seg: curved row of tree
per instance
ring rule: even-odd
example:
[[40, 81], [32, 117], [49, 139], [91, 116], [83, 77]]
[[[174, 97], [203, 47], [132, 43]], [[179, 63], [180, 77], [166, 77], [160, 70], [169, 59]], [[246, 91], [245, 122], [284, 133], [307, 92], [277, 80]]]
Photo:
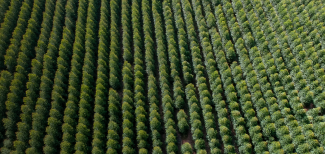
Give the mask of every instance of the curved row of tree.
[[163, 113], [164, 131], [166, 136], [165, 141], [165, 147], [167, 153], [176, 153], [178, 150], [176, 135], [176, 130], [177, 126], [174, 119], [175, 119], [174, 115], [175, 105], [173, 101], [171, 92], [170, 83], [170, 70], [167, 57], [169, 56], [166, 47], [166, 39], [163, 25], [164, 25], [162, 18], [163, 11], [161, 6], [161, 2], [156, 0], [152, 0], [152, 15], [154, 21], [153, 23], [155, 28], [156, 48], [157, 48], [156, 52], [158, 60], [159, 78], [159, 86], [161, 93], [162, 107]]
[[82, 67], [84, 63], [85, 49], [85, 35], [86, 19], [88, 0], [83, 0], [78, 2], [78, 17], [76, 22], [75, 37], [72, 49], [72, 54], [70, 70], [69, 74], [68, 87], [67, 94], [68, 94], [63, 114], [62, 129], [62, 139], [60, 145], [60, 153], [70, 153], [74, 152], [74, 145], [76, 141], [75, 137], [78, 118], [78, 112], [79, 110], [78, 105], [81, 88], [82, 78]]
[[90, 153], [157, 154], [168, 153], [197, 154], [244, 153], [323, 153], [325, 144], [324, 127], [325, 89], [325, 53], [324, 36], [325, 10], [323, 2], [319, 0], [197, 0], [112, 0], [108, 1], [84, 0], [1, 0], [0, 5], [0, 135], [1, 153], [7, 154], [12, 153]]

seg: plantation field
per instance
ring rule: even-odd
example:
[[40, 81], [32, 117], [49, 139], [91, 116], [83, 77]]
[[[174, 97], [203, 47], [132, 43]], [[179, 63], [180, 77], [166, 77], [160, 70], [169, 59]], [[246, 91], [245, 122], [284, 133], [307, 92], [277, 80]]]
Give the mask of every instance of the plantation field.
[[219, 154], [324, 154], [325, 140], [325, 29], [325, 0], [0, 0], [0, 154], [7, 154], [73, 154]]

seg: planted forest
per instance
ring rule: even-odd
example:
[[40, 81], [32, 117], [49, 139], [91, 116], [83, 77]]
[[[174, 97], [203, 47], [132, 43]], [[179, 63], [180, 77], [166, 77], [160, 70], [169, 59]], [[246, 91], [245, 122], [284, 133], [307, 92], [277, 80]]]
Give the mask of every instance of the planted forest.
[[0, 0], [0, 154], [7, 154], [184, 154], [325, 154], [325, 0]]

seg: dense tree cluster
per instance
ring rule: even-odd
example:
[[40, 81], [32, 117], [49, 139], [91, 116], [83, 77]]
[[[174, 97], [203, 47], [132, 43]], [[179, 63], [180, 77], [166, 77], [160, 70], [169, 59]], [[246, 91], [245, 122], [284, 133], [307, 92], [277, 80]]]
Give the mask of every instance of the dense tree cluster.
[[[10, 88], [10, 82], [12, 79], [13, 78], [11, 73], [7, 71], [3, 71], [1, 72], [0, 83], [0, 90], [3, 95], [0, 95], [0, 117], [1, 119], [5, 117], [5, 112], [6, 108], [5, 103], [7, 99], [7, 95], [4, 94], [6, 94], [10, 91], [9, 86]], [[1, 132], [0, 139], [2, 140], [6, 137], [3, 135], [5, 131], [5, 130], [2, 120], [0, 123], [1, 124], [0, 129], [0, 134]]]
[[35, 109], [32, 114], [32, 127], [30, 131], [30, 136], [29, 147], [26, 152], [29, 153], [41, 152], [43, 144], [44, 144], [40, 138], [43, 139], [45, 135], [45, 131], [47, 123], [47, 117], [49, 116], [49, 112], [51, 105], [51, 93], [53, 89], [53, 82], [55, 75], [55, 71], [57, 68], [57, 59], [59, 51], [59, 48], [61, 41], [63, 29], [65, 12], [65, 7], [66, 1], [60, 1], [62, 2], [57, 2], [58, 4], [55, 11], [53, 19], [53, 27], [50, 35], [51, 35], [49, 39], [49, 43], [46, 54], [44, 54], [43, 63], [43, 67], [40, 86], [40, 90], [38, 100], [37, 98]]
[[134, 79], [133, 75], [131, 62], [133, 61], [132, 46], [132, 38], [131, 9], [130, 0], [122, 0], [122, 17], [123, 37], [122, 35], [123, 43], [123, 56], [124, 62], [122, 71], [123, 81], [123, 87], [122, 110], [122, 118], [123, 116], [122, 125], [123, 132], [122, 149], [122, 154], [131, 154], [135, 153], [135, 142], [134, 144], [135, 138], [134, 123], [135, 117], [134, 119], [134, 114], [133, 89], [134, 91], [133, 84]]
[[[12, 144], [15, 139], [15, 133], [17, 130], [17, 122], [19, 121], [20, 107], [23, 101], [24, 94], [23, 94], [26, 88], [27, 76], [29, 72], [32, 58], [34, 54], [34, 48], [36, 44], [38, 38], [40, 25], [42, 22], [42, 12], [44, 8], [45, 1], [40, 1], [30, 2], [25, 1], [22, 7], [26, 7], [21, 10], [20, 16], [17, 22], [17, 26], [14, 31], [13, 36], [10, 43], [15, 43], [10, 45], [7, 51], [7, 57], [14, 56], [13, 61], [16, 61], [11, 65], [6, 68], [12, 72], [15, 70], [14, 77], [11, 83], [11, 91], [9, 92], [6, 104], [8, 110], [7, 113], [7, 118], [3, 119], [6, 130], [7, 128], [6, 135], [7, 139], [5, 141], [7, 142], [1, 150], [2, 152], [6, 153], [10, 151], [12, 147]], [[21, 139], [24, 138], [24, 141], [27, 142], [28, 136], [28, 131], [31, 129], [27, 127], [25, 134], [17, 134], [17, 137]], [[22, 130], [24, 126], [18, 124], [18, 129]], [[28, 13], [23, 11], [27, 11], [29, 7], [33, 9]], [[21, 108], [29, 110], [27, 109], [34, 108], [29, 106], [29, 108]], [[56, 27], [62, 31], [62, 27]], [[26, 120], [31, 120], [26, 117]], [[30, 3], [31, 6], [27, 6]], [[27, 147], [23, 147], [23, 149]]]
[[76, 128], [78, 120], [78, 110], [79, 112], [78, 103], [80, 100], [80, 95], [82, 79], [82, 67], [84, 63], [85, 49], [85, 35], [86, 19], [88, 0], [82, 0], [78, 2], [78, 17], [76, 23], [75, 36], [72, 51], [71, 65], [70, 67], [67, 96], [63, 117], [62, 128], [62, 139], [60, 145], [60, 153], [72, 153], [74, 150], [74, 145], [76, 141], [75, 136], [76, 132]]
[[192, 136], [195, 143], [194, 148], [195, 146], [196, 151], [205, 150], [205, 144], [203, 130], [203, 124], [201, 121], [202, 117], [199, 115], [201, 114], [199, 104], [198, 106], [199, 101], [197, 98], [195, 91], [195, 88], [193, 84], [188, 84], [186, 87], [186, 97], [188, 102], [189, 110], [191, 129]]
[[109, 49], [108, 45], [109, 39], [109, 33], [108, 29], [109, 21], [109, 16], [108, 1], [101, 1], [100, 15], [99, 24], [99, 29], [98, 36], [99, 40], [98, 47], [97, 71], [96, 90], [94, 104], [93, 130], [92, 137], [92, 148], [91, 153], [105, 153], [105, 143], [106, 139], [105, 135], [107, 126], [107, 119], [106, 121], [107, 114], [106, 110], [107, 106], [108, 96], [107, 97], [109, 83], [108, 82], [108, 64], [109, 54], [108, 56]]
[[144, 79], [145, 75], [144, 74], [145, 70], [144, 63], [143, 58], [144, 60], [144, 51], [143, 40], [142, 36], [143, 34], [141, 26], [141, 20], [143, 20], [141, 14], [141, 7], [146, 7], [142, 4], [145, 2], [139, 3], [142, 1], [133, 0], [132, 7], [132, 21], [133, 37], [134, 59], [133, 61], [134, 65], [133, 72], [134, 70], [134, 100], [135, 110], [136, 136], [138, 151], [139, 154], [149, 153], [148, 148], [149, 150], [149, 130], [147, 126], [148, 120], [148, 116], [146, 104], [147, 104], [147, 99], [145, 95], [145, 83]]
[[156, 42], [157, 48], [157, 52], [159, 71], [159, 85], [161, 92], [162, 99], [163, 115], [164, 127], [166, 135], [165, 144], [167, 153], [176, 153], [178, 150], [176, 136], [176, 124], [174, 120], [174, 116], [173, 113], [175, 109], [170, 90], [170, 77], [169, 73], [170, 71], [168, 65], [168, 59], [167, 57], [168, 53], [166, 47], [166, 42], [164, 34], [163, 23], [161, 14], [162, 10], [160, 1], [153, 0], [152, 3], [152, 12], [154, 21], [155, 33]]
[[[18, 15], [20, 15], [20, 12], [24, 13], [30, 14], [31, 12], [30, 13], [31, 8], [30, 8], [32, 4], [27, 2], [27, 3], [20, 0], [14, 0], [10, 2], [10, 5], [8, 11], [5, 12], [4, 17], [0, 17], [0, 20], [3, 20], [3, 22], [1, 22], [0, 33], [0, 66], [1, 70], [5, 69], [6, 68], [4, 64], [4, 55], [6, 55], [6, 51], [10, 44], [10, 40], [13, 34], [12, 34], [17, 24], [18, 20]], [[3, 7], [4, 10], [1, 9], [2, 14], [4, 13], [5, 9], [5, 4], [0, 6]], [[21, 9], [25, 11], [26, 12], [21, 11]], [[21, 35], [24, 35], [20, 33], [18, 33]], [[3, 2], [5, 1], [0, 1]]]
[[119, 69], [119, 63], [118, 65], [120, 50], [120, 37], [119, 27], [121, 22], [119, 18], [120, 6], [120, 2], [116, 0], [110, 0], [110, 15], [111, 19], [110, 26], [110, 37], [115, 39], [110, 39], [110, 43], [109, 64], [109, 84], [111, 88], [109, 89], [108, 104], [108, 116], [109, 114], [107, 133], [107, 141], [106, 145], [107, 149], [106, 153], [110, 153], [114, 154], [119, 152], [117, 151], [121, 149], [120, 143], [119, 145], [120, 135], [119, 137], [120, 129], [119, 118], [121, 113], [120, 112], [120, 97], [116, 90], [118, 88], [120, 88]]
[[68, 83], [69, 68], [71, 60], [74, 39], [75, 25], [76, 17], [73, 15], [77, 12], [76, 1], [74, 0], [68, 0], [66, 6], [66, 13], [65, 26], [63, 30], [62, 38], [61, 43], [59, 47], [59, 55], [57, 61], [57, 69], [55, 74], [53, 88], [51, 96], [51, 108], [49, 114], [49, 118], [47, 119], [48, 125], [46, 128], [46, 135], [44, 138], [44, 143], [45, 145], [43, 149], [44, 153], [50, 153], [54, 154], [59, 152], [60, 143], [57, 141], [60, 141], [62, 137], [62, 124], [63, 112], [67, 96], [67, 90], [68, 86], [66, 86]]
[[78, 119], [78, 123], [76, 127], [76, 142], [74, 148], [76, 151], [76, 153], [87, 153], [92, 150], [87, 146], [91, 143], [91, 123], [93, 118], [93, 114], [94, 92], [96, 88], [95, 85], [96, 70], [96, 66], [98, 61], [96, 60], [97, 56], [98, 42], [97, 33], [99, 20], [98, 16], [99, 12], [97, 8], [100, 5], [98, 1], [94, 0], [90, 0], [88, 5], [87, 12], [87, 19], [85, 38], [85, 53], [84, 64], [82, 68], [82, 82], [81, 86], [80, 95]]
[[148, 148], [150, 149], [152, 146], [152, 153], [156, 154], [160, 154], [163, 153], [162, 150], [162, 131], [163, 126], [162, 119], [161, 120], [159, 105], [160, 107], [161, 103], [159, 99], [159, 95], [158, 91], [157, 82], [155, 70], [158, 67], [155, 67], [155, 55], [153, 35], [153, 26], [152, 15], [149, 13], [153, 11], [151, 10], [150, 5], [148, 5], [149, 1], [147, 0], [142, 0], [143, 27], [144, 37], [144, 41], [146, 68], [148, 83], [148, 93], [147, 98], [149, 105], [150, 103], [149, 110], [149, 116], [151, 136], [152, 145]]
[[0, 152], [6, 154], [33, 153], [68, 153], [149, 154], [177, 153], [188, 154], [254, 153], [263, 154], [306, 153], [319, 154], [324, 152], [325, 144], [325, 121], [324, 117], [325, 105], [325, 12], [324, 1], [319, 0], [122, 0], [0, 0]]
[[9, 0], [4, 0], [0, 2], [0, 9], [1, 7], [0, 11], [1, 9], [0, 14], [0, 22], [1, 24], [4, 20], [4, 19], [6, 12], [9, 8], [11, 1]]
[[43, 14], [43, 21], [41, 27], [41, 32], [39, 38], [37, 42], [37, 46], [35, 49], [35, 58], [31, 62], [31, 71], [28, 75], [28, 80], [26, 84], [27, 86], [26, 92], [26, 96], [23, 100], [24, 104], [21, 107], [21, 122], [18, 123], [18, 129], [17, 138], [14, 142], [15, 150], [18, 152], [24, 152], [28, 146], [29, 132], [31, 128], [32, 124], [32, 113], [35, 108], [35, 103], [39, 95], [40, 79], [42, 74], [43, 64], [43, 57], [47, 50], [47, 44], [49, 40], [50, 35], [53, 23], [52, 20], [54, 15], [55, 1], [47, 1], [45, 4], [45, 11]]
[[[295, 117], [294, 119], [294, 123], [298, 124], [303, 128], [293, 127], [289, 128], [298, 132], [303, 133], [301, 134], [305, 136], [305, 142], [306, 142], [304, 146], [300, 146], [300, 150], [307, 147], [309, 148], [306, 148], [317, 153], [321, 151], [322, 150], [319, 146], [319, 142], [316, 138], [315, 136], [309, 136], [310, 132], [314, 132], [307, 126], [310, 123], [307, 118], [305, 111], [304, 109], [298, 106], [303, 106], [297, 96], [297, 92], [296, 92], [291, 95], [287, 95], [288, 100], [287, 98], [286, 102], [289, 101], [289, 103], [294, 110], [294, 112], [292, 112], [298, 116], [299, 116], [295, 121]], [[271, 64], [264, 62], [267, 64], [267, 70], [269, 71], [265, 71], [268, 73], [272, 80], [270, 81], [274, 88], [275, 94], [278, 98], [282, 96], [284, 92], [291, 93], [293, 88], [288, 89], [290, 88], [285, 89], [280, 83], [279, 79], [278, 74], [275, 74], [273, 70], [272, 72], [268, 67]], [[250, 23], [255, 22], [255, 23], [259, 23], [256, 17], [255, 18], [251, 17], [255, 14], [250, 14], [250, 20], [249, 18]], [[259, 28], [257, 28], [252, 30], [254, 35], [255, 34], [261, 34], [261, 32]], [[262, 39], [258, 39], [257, 41], [257, 45], [262, 49], [261, 44], [263, 43], [259, 40], [265, 40], [264, 36]], [[267, 61], [265, 60], [271, 61], [269, 57], [268, 59], [262, 59], [265, 61]], [[261, 56], [261, 54], [257, 54], [257, 56]], [[295, 139], [299, 136], [296, 136], [295, 138]], [[304, 144], [302, 143], [297, 143], [300, 144]], [[246, 8], [250, 8], [252, 7], [248, 7]], [[269, 50], [265, 50], [263, 51], [267, 51]], [[254, 36], [257, 37], [257, 35]], [[288, 104], [287, 107], [289, 106]]]
[[[18, 54], [20, 50], [24, 50], [24, 45], [31, 45], [31, 46], [37, 42], [35, 41], [30, 42], [30, 39], [34, 40], [33, 39], [33, 32], [37, 36], [38, 29], [40, 26], [41, 21], [42, 17], [42, 12], [44, 8], [44, 5], [45, 1], [43, 0], [35, 1], [34, 4], [32, 0], [30, 1], [24, 1], [17, 21], [17, 25], [14, 30], [12, 34], [12, 38], [10, 40], [10, 44], [8, 48], [4, 57], [4, 63], [8, 71], [13, 72], [14, 72], [17, 61]], [[25, 50], [26, 50], [31, 48], [26, 47]], [[28, 43], [26, 43], [26, 42], [28, 38]], [[27, 27], [28, 24], [28, 29]]]

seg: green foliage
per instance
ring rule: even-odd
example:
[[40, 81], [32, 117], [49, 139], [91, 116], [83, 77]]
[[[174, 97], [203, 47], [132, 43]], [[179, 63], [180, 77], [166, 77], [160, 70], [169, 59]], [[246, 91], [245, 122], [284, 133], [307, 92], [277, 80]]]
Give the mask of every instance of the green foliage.
[[[96, 32], [98, 24], [97, 19], [98, 18], [97, 13], [97, 7], [99, 4], [95, 1], [90, 1], [87, 10], [87, 19], [85, 39], [85, 50], [86, 48], [83, 70], [83, 75], [81, 89], [80, 93], [79, 112], [79, 119], [77, 127], [77, 133], [76, 136], [80, 135], [83, 138], [76, 138], [76, 142], [75, 147], [76, 152], [87, 152], [91, 150], [83, 146], [87, 145], [90, 141], [90, 134], [87, 134], [86, 131], [90, 131], [89, 124], [93, 108], [90, 103], [94, 101], [93, 94], [94, 96], [93, 90], [94, 92], [95, 87], [93, 86], [95, 82], [93, 77], [95, 74], [94, 63], [96, 54], [97, 46], [97, 37], [93, 35]], [[84, 126], [88, 128], [82, 131], [78, 130], [79, 127], [84, 127]], [[110, 97], [112, 95], [116, 96], [116, 94], [114, 95], [114, 92], [110, 92]]]
[[31, 148], [27, 149], [33, 151], [40, 151], [42, 146], [44, 143], [38, 139], [44, 137], [45, 128], [47, 120], [46, 120], [49, 115], [49, 111], [50, 107], [49, 102], [51, 102], [51, 94], [53, 86], [54, 75], [54, 71], [57, 67], [56, 61], [58, 54], [58, 50], [61, 40], [57, 38], [62, 38], [62, 24], [65, 18], [61, 15], [66, 10], [59, 5], [63, 3], [66, 3], [66, 1], [59, 1], [56, 10], [55, 15], [60, 17], [54, 17], [52, 32], [49, 42], [50, 45], [48, 47], [47, 52], [44, 56], [43, 69], [43, 73], [41, 77], [40, 91], [40, 96], [37, 101], [35, 110], [33, 114], [33, 119], [32, 130], [35, 135], [31, 135], [30, 138], [31, 142], [30, 143]]
[[[260, 0], [190, 0], [168, 0], [162, 1], [136, 0], [108, 1], [81, 0], [49, 0], [1, 0], [0, 5], [0, 92], [0, 108], [3, 125], [0, 129], [0, 138], [3, 143], [1, 149], [2, 153], [119, 153], [127, 154], [140, 153], [199, 153], [248, 153], [322, 153], [324, 145], [324, 119], [323, 114], [325, 102], [325, 77], [324, 52], [322, 42], [324, 34], [325, 9], [320, 1]], [[178, 151], [179, 137], [176, 133], [181, 133], [181, 138], [192, 137], [192, 144], [184, 143]]]
[[[18, 24], [14, 32], [12, 42], [18, 41], [20, 43], [9, 46], [9, 48], [7, 51], [12, 55], [7, 55], [7, 59], [17, 58], [16, 62], [8, 64], [9, 71], [12, 71], [16, 69], [17, 73], [14, 75], [14, 79], [12, 83], [18, 83], [14, 80], [17, 80], [21, 82], [18, 89], [16, 89], [18, 86], [13, 84], [11, 85], [17, 87], [12, 89], [11, 93], [19, 93], [18, 97], [10, 98], [10, 93], [8, 96], [12, 103], [17, 103], [21, 105], [22, 101], [18, 99], [23, 97], [22, 93], [24, 93], [27, 75], [30, 69], [30, 63], [32, 56], [33, 51], [36, 44], [36, 40], [38, 39], [39, 31], [40, 24], [42, 20], [42, 12], [44, 8], [45, 1], [35, 1], [33, 10], [29, 10], [32, 2], [25, 1], [23, 5], [20, 17], [17, 23]], [[33, 104], [29, 104], [23, 108], [24, 113], [28, 112], [27, 116], [22, 116], [24, 122], [27, 122], [27, 124], [19, 124], [19, 131], [18, 135], [21, 142], [18, 145], [19, 150], [24, 151], [26, 147], [28, 140], [28, 132], [30, 128], [31, 122], [31, 115], [29, 115], [34, 108], [33, 103], [31, 100], [26, 99], [25, 102]], [[11, 116], [9, 111], [9, 117], [13, 119], [12, 124], [16, 125], [17, 119]], [[8, 142], [13, 142], [13, 136], [8, 131], [7, 137], [12, 139]], [[37, 84], [29, 83], [28, 86], [30, 87], [37, 86], [34, 90], [38, 90]], [[7, 125], [8, 127], [12, 127], [8, 130], [14, 131], [18, 129], [13, 126]], [[20, 107], [16, 107], [15, 111], [18, 116], [20, 112]], [[31, 77], [31, 79], [36, 82], [39, 81], [36, 76]], [[36, 97], [35, 93], [32, 93], [33, 98], [35, 102]], [[47, 13], [51, 14], [51, 10], [46, 9]], [[25, 131], [20, 135], [20, 130]], [[48, 2], [47, 5], [48, 6], [50, 2]], [[30, 20], [28, 18], [31, 16]], [[17, 54], [19, 50], [19, 55]], [[10, 148], [9, 146], [5, 148]], [[24, 135], [24, 137], [20, 136]]]
[[85, 29], [86, 25], [87, 1], [79, 1], [78, 10], [78, 18], [76, 23], [75, 40], [73, 47], [73, 53], [71, 63], [71, 70], [69, 74], [69, 79], [68, 96], [66, 106], [64, 113], [62, 129], [63, 134], [62, 139], [60, 146], [61, 148], [61, 152], [66, 153], [70, 153], [74, 151], [75, 136], [76, 132], [76, 128], [78, 116], [78, 105], [80, 94], [82, 79], [82, 72], [81, 70], [84, 63], [85, 49], [84, 50], [85, 32], [87, 32], [82, 29]]
[[178, 125], [177, 123], [180, 132], [184, 134], [186, 133], [189, 128], [189, 125], [187, 121], [187, 116], [185, 112], [183, 111], [185, 110], [180, 110], [177, 114]]
[[120, 2], [111, 0], [113, 1], [110, 1], [110, 12], [111, 16], [110, 29], [110, 37], [113, 38], [117, 38], [115, 39], [110, 39], [110, 45], [109, 64], [109, 85], [115, 89], [120, 88], [120, 67], [118, 63], [119, 59], [120, 51], [119, 42], [120, 35], [118, 29], [118, 28], [120, 25], [120, 21], [118, 21], [118, 19], [120, 15], [120, 8], [119, 4]]
[[[101, 16], [99, 22], [99, 39], [101, 40], [98, 45], [98, 56], [97, 77], [96, 86], [95, 103], [94, 112], [95, 110], [94, 117], [93, 130], [97, 130], [93, 132], [92, 148], [93, 146], [92, 152], [95, 153], [104, 153], [106, 124], [104, 124], [108, 121], [103, 117], [105, 117], [107, 113], [106, 113], [104, 108], [107, 108], [106, 102], [108, 98], [107, 99], [108, 88], [107, 90], [108, 83], [106, 82], [108, 78], [108, 70], [107, 72], [108, 66], [107, 62], [108, 60], [108, 48], [106, 44], [104, 43], [108, 41], [108, 31], [106, 31], [106, 26], [108, 26], [108, 18], [105, 14], [109, 13], [107, 9], [108, 5], [108, 3], [102, 0], [101, 5]], [[131, 149], [125, 148], [127, 149], [123, 149], [123, 150], [132, 152], [132, 149]]]
[[[37, 34], [37, 29], [39, 26], [37, 22], [41, 20], [39, 14], [41, 14], [42, 10], [44, 7], [44, 1], [39, 1], [35, 3], [35, 6], [39, 6], [37, 7], [32, 10], [33, 6], [33, 1], [24, 1], [22, 4], [21, 11], [19, 12], [19, 16], [17, 21], [17, 25], [13, 31], [12, 33], [12, 37], [10, 40], [10, 44], [8, 48], [4, 57], [4, 63], [7, 69], [12, 73], [13, 73], [17, 64], [18, 53], [20, 52], [20, 47], [24, 41], [23, 39], [23, 35], [28, 36], [29, 36], [29, 39], [32, 39], [33, 32]], [[33, 16], [31, 17], [32, 12], [34, 12]], [[32, 41], [34, 43], [34, 45], [36, 41]], [[30, 49], [28, 47], [24, 49]], [[27, 29], [27, 24], [29, 28]], [[27, 32], [26, 34], [24, 33]], [[26, 39], [25, 42], [27, 41]], [[27, 40], [30, 41], [32, 40]]]
[[182, 144], [181, 150], [182, 154], [192, 154], [193, 153], [191, 145], [187, 142], [186, 142]]
[[[0, 86], [0, 90], [2, 95], [0, 97], [0, 119], [3, 119], [5, 115], [4, 116], [5, 110], [6, 108], [5, 103], [7, 99], [7, 95], [6, 94], [10, 91], [9, 86], [10, 86], [10, 82], [12, 79], [12, 75], [7, 71], [1, 71]], [[2, 135], [4, 132], [5, 131], [3, 127], [3, 122], [0, 128], [1, 135], [0, 138], [3, 139], [4, 139], [4, 136]]]
[[[23, 2], [19, 0], [14, 0], [16, 1], [11, 1], [10, 4], [9, 8], [7, 12], [3, 12], [5, 11], [6, 4], [0, 6], [3, 7], [3, 11], [1, 8], [1, 22], [2, 24], [0, 30], [0, 38], [1, 36], [0, 43], [0, 66], [1, 70], [4, 69], [5, 69], [4, 60], [4, 56], [6, 53], [6, 51], [10, 44], [10, 39], [12, 38], [12, 34], [16, 26], [18, 21], [17, 21], [20, 13], [20, 9], [22, 6], [24, 4], [24, 8], [26, 11], [26, 6], [31, 5], [32, 2], [29, 3], [23, 3]], [[32, 11], [27, 11], [27, 17], [31, 12]], [[1, 2], [6, 2], [4, 1], [3, 1]]]
[[66, 100], [64, 99], [66, 91], [66, 86], [65, 86], [68, 82], [68, 69], [66, 69], [69, 65], [69, 61], [71, 58], [72, 54], [70, 53], [72, 49], [73, 40], [69, 39], [74, 37], [74, 33], [72, 33], [75, 27], [74, 24], [70, 24], [70, 22], [74, 22], [75, 18], [72, 15], [77, 11], [75, 7], [75, 1], [68, 1], [66, 7], [67, 12], [66, 13], [67, 18], [65, 24], [66, 26], [63, 31], [63, 38], [60, 45], [59, 50], [59, 56], [57, 60], [58, 69], [55, 74], [54, 81], [54, 87], [53, 85], [51, 108], [48, 120], [48, 125], [46, 129], [46, 135], [44, 138], [44, 142], [45, 146], [42, 150], [46, 153], [57, 153], [59, 148], [59, 142], [58, 142], [61, 138], [62, 134], [60, 133], [61, 131], [62, 120], [63, 106]]
[[[157, 47], [158, 62], [159, 70], [159, 77], [161, 92], [161, 96], [163, 96], [162, 100], [162, 104], [164, 112], [164, 116], [165, 128], [169, 130], [168, 131], [166, 130], [166, 136], [173, 137], [171, 136], [176, 136], [175, 126], [175, 122], [174, 122], [172, 113], [174, 108], [171, 103], [173, 102], [170, 95], [169, 80], [168, 82], [169, 74], [166, 72], [169, 72], [167, 60], [166, 49], [164, 38], [163, 27], [161, 14], [161, 6], [160, 1], [158, 1], [154, 0], [153, 2], [152, 0], [152, 10], [154, 22], [155, 31], [155, 35]], [[168, 143], [166, 139], [167, 146], [166, 148], [168, 153], [176, 152], [177, 151], [176, 140], [171, 140], [170, 139]], [[176, 74], [171, 74], [174, 75]]]

